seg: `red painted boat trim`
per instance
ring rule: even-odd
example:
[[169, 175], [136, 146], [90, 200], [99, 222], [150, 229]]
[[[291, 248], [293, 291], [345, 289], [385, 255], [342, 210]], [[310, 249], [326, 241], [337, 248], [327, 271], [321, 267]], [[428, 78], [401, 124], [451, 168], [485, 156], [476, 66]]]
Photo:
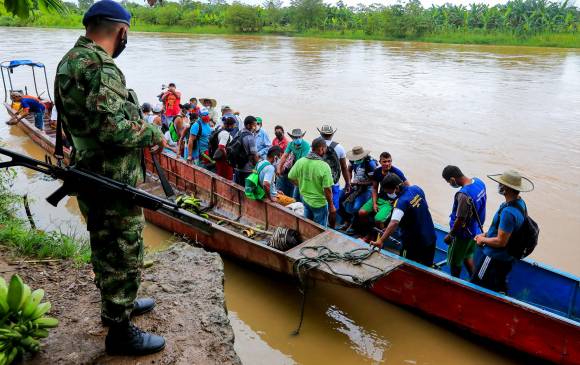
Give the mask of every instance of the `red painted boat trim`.
[[[558, 316], [507, 297], [503, 297], [440, 273], [410, 262], [405, 263], [374, 282], [368, 290], [383, 299], [416, 309], [422, 312], [447, 321], [470, 332], [544, 359], [561, 364], [580, 364], [580, 325], [564, 320]], [[200, 193], [202, 198], [210, 200], [226, 211], [231, 211], [235, 207], [243, 219], [258, 222], [297, 229], [310, 238], [322, 232], [323, 228], [272, 204], [255, 202], [244, 199], [240, 187], [204, 170], [162, 154], [160, 163], [168, 172], [169, 180], [182, 191]], [[212, 235], [208, 235], [174, 218], [158, 212], [145, 210], [145, 216], [148, 221], [168, 230], [202, 242], [205, 247], [283, 273], [292, 274], [292, 259], [282, 252], [254, 242], [234, 232], [218, 227]], [[52, 153], [54, 146], [50, 138], [41, 134], [29, 123], [19, 126], [41, 147]], [[148, 171], [153, 171], [152, 161], [148, 157], [146, 161]]]

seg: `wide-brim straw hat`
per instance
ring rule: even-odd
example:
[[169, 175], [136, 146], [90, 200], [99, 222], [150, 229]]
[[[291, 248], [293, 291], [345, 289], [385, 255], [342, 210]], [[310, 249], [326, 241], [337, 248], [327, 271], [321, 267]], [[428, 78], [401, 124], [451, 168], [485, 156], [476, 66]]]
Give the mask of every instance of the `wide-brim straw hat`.
[[317, 128], [317, 129], [321, 135], [332, 135], [336, 133], [337, 129], [334, 129], [332, 126], [328, 125], [322, 125], [321, 128]]
[[346, 155], [347, 159], [351, 161], [356, 161], [362, 159], [366, 157], [370, 154], [370, 151], [366, 151], [362, 146], [356, 146], [352, 148], [352, 150], [347, 152]]
[[298, 128], [299, 129], [294, 129], [290, 132], [286, 133], [292, 138], [302, 138], [306, 133], [306, 131], [302, 131], [302, 130]]
[[513, 189], [519, 192], [528, 192], [534, 190], [534, 185], [532, 181], [527, 178], [523, 177], [520, 173], [514, 170], [508, 170], [501, 174], [497, 174], [487, 175], [490, 179], [501, 184]]
[[200, 104], [204, 105], [206, 100], [212, 101], [211, 102], [211, 107], [214, 108], [217, 106], [217, 102], [216, 99], [208, 98], [200, 98], [199, 100]]

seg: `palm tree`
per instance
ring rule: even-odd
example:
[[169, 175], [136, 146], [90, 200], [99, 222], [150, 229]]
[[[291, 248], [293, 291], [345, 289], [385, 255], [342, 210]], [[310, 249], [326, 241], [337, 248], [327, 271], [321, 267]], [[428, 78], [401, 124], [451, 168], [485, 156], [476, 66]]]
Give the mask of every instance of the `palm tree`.
[[6, 11], [10, 13], [23, 19], [26, 19], [33, 14], [34, 11], [38, 10], [48, 12], [56, 12], [60, 14], [64, 14], [67, 12], [66, 8], [60, 0], [35, 0], [37, 1], [29, 0], [4, 0], [3, 4]]

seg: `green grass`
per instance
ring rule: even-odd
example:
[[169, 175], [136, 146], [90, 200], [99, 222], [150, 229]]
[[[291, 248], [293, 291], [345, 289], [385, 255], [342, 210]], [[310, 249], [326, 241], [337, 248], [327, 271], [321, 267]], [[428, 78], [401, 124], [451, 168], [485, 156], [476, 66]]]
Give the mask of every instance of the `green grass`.
[[78, 264], [88, 263], [90, 259], [90, 246], [87, 240], [75, 234], [69, 234], [58, 231], [44, 231], [30, 228], [28, 221], [17, 216], [15, 212], [21, 208], [22, 198], [11, 192], [10, 188], [14, 178], [13, 169], [8, 175], [3, 169], [0, 173], [0, 245], [10, 249], [16, 256], [39, 259], [54, 259], [71, 260]]
[[90, 262], [90, 246], [86, 240], [75, 237], [59, 232], [53, 231], [47, 232], [39, 230], [32, 230], [27, 227], [27, 222], [15, 217], [12, 217], [0, 223], [0, 244], [11, 249], [15, 255], [28, 258], [73, 260], [77, 264], [86, 263]]

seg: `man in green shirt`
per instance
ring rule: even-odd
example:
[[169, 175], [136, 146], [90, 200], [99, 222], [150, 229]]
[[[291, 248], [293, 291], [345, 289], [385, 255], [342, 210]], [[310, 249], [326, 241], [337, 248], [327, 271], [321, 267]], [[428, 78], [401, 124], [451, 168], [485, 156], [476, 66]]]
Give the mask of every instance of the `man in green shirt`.
[[330, 167], [321, 157], [325, 155], [327, 147], [325, 140], [319, 136], [312, 143], [312, 151], [304, 158], [299, 159], [294, 165], [290, 171], [288, 177], [292, 183], [298, 186], [304, 207], [304, 216], [323, 226], [329, 226], [333, 228], [335, 224], [336, 209], [333, 203], [332, 186], [334, 183]]

